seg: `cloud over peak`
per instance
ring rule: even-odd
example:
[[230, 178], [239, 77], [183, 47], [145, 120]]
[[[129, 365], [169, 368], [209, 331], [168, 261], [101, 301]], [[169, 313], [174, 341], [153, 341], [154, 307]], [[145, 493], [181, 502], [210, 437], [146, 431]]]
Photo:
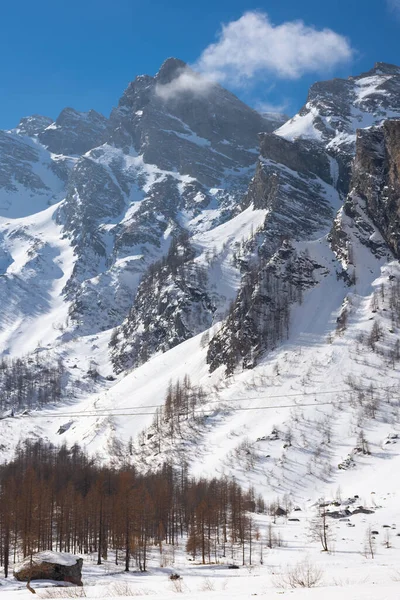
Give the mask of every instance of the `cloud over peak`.
[[186, 66], [181, 68], [175, 75], [175, 77], [166, 83], [161, 83], [157, 82], [156, 92], [159, 97], [166, 101], [181, 93], [190, 92], [198, 95], [207, 93], [212, 82], [207, 77], [203, 77]]
[[218, 41], [205, 49], [196, 64], [197, 69], [213, 79], [238, 85], [250, 80], [264, 72], [268, 72], [279, 78], [296, 79], [309, 72], [320, 72], [334, 67], [351, 59], [353, 52], [347, 39], [329, 29], [318, 30], [311, 26], [307, 26], [301, 21], [286, 22], [280, 25], [272, 24], [267, 14], [259, 12], [247, 12], [239, 19], [223, 26]]
[[353, 53], [350, 43], [345, 37], [329, 29], [319, 30], [300, 21], [285, 22], [279, 25], [274, 25], [266, 13], [255, 11], [245, 12], [239, 19], [223, 26], [216, 42], [208, 46], [192, 66], [194, 70], [202, 75], [201, 80], [191, 69], [183, 69], [179, 77], [165, 85], [158, 87], [158, 94], [166, 99], [181, 91], [206, 92], [207, 86], [204, 80], [238, 88], [246, 87], [266, 76], [282, 79], [297, 79], [308, 73], [322, 73], [331, 70], [340, 64], [351, 60]]

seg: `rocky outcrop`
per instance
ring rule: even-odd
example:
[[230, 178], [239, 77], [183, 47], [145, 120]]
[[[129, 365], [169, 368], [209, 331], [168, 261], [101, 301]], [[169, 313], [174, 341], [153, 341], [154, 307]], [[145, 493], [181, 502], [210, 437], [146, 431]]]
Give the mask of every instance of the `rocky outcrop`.
[[39, 115], [33, 115], [21, 118], [15, 130], [17, 134], [33, 137], [37, 136], [53, 123], [53, 119], [45, 116]]
[[207, 361], [211, 372], [223, 365], [229, 375], [237, 368], [253, 368], [263, 353], [274, 348], [288, 336], [290, 323], [290, 308], [293, 303], [302, 301], [303, 291], [316, 284], [316, 273], [324, 274], [326, 269], [311, 259], [307, 253], [298, 253], [290, 243], [285, 242], [271, 260], [267, 261], [261, 259], [257, 264], [252, 266], [244, 276], [238, 295], [230, 310], [229, 314], [222, 327], [210, 341], [207, 354]]
[[381, 125], [357, 131], [356, 152], [352, 171], [351, 188], [342, 208], [335, 219], [329, 237], [331, 246], [340, 262], [343, 270], [338, 274], [346, 279], [349, 285], [356, 283], [359, 270], [365, 267], [365, 256], [360, 249], [365, 247], [378, 259], [392, 260], [393, 256], [400, 257], [400, 220], [399, 216], [400, 204], [400, 183], [399, 178], [400, 156], [400, 120], [387, 120]]
[[109, 137], [109, 123], [107, 118], [93, 110], [86, 113], [77, 111], [72, 108], [65, 108], [60, 114], [55, 122], [50, 125], [38, 135], [39, 141], [52, 152], [56, 154], [71, 155], [81, 155], [93, 148], [106, 142]]
[[114, 331], [110, 344], [113, 365], [116, 372], [144, 363], [150, 356], [157, 352], [164, 352], [210, 327], [216, 308], [209, 290], [206, 270], [194, 262], [194, 253], [188, 242], [187, 236], [183, 233], [173, 239], [167, 256], [151, 266], [144, 276], [139, 286], [132, 308], [120, 327]]
[[259, 135], [260, 141], [260, 153], [263, 158], [272, 160], [276, 163], [281, 164], [293, 171], [304, 174], [314, 174], [324, 181], [329, 184], [333, 184], [333, 179], [329, 157], [322, 149], [304, 140], [297, 140], [289, 141], [273, 133], [264, 133]]
[[387, 120], [380, 126], [358, 131], [350, 200], [363, 202], [367, 214], [375, 225], [396, 257], [400, 259], [400, 120]]
[[82, 572], [83, 559], [70, 554], [48, 551], [44, 551], [28, 557], [14, 569], [14, 576], [18, 581], [45, 580], [61, 581], [71, 583], [82, 587]]
[[335, 213], [341, 203], [332, 174], [332, 161], [325, 151], [304, 140], [288, 141], [272, 133], [261, 135], [260, 155], [255, 174], [243, 203], [244, 207], [252, 205], [256, 209], [266, 209], [268, 213], [263, 228], [257, 235], [258, 254], [268, 259], [278, 249], [283, 239], [290, 239], [294, 240], [315, 238], [328, 231]]

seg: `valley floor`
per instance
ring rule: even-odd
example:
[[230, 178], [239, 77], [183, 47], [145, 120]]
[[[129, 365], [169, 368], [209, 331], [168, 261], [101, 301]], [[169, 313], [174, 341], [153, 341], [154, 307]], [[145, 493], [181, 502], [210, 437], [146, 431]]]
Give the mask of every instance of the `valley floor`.
[[[148, 596], [167, 599], [176, 597], [189, 600], [216, 599], [229, 599], [246, 600], [256, 596], [270, 599], [289, 598], [300, 600], [395, 600], [400, 597], [400, 539], [391, 528], [388, 547], [384, 543], [386, 538], [382, 524], [396, 516], [397, 499], [388, 496], [386, 502], [373, 516], [358, 515], [351, 518], [353, 527], [349, 527], [347, 521], [333, 522], [335, 539], [331, 553], [322, 553], [317, 544], [304, 542], [309, 526], [308, 514], [301, 516], [299, 522], [289, 522], [278, 518], [275, 526], [282, 534], [282, 547], [263, 550], [263, 565], [260, 564], [260, 544], [256, 541], [253, 552], [252, 566], [242, 566], [238, 569], [228, 569], [229, 564], [240, 564], [239, 555], [234, 560], [219, 558], [219, 564], [203, 565], [190, 560], [179, 546], [174, 549], [165, 546], [162, 559], [165, 566], [160, 568], [160, 555], [158, 550], [154, 552], [147, 573], [124, 573], [122, 565], [116, 566], [112, 557], [101, 566], [97, 566], [95, 557], [85, 557], [83, 573], [84, 588], [58, 587], [47, 581], [32, 582], [38, 598], [57, 598], [62, 599], [85, 597], [98, 599]], [[287, 582], [294, 565], [303, 564], [300, 569], [304, 576], [307, 561], [311, 575], [319, 573], [320, 577], [314, 588], [291, 588]], [[10, 580], [1, 579], [0, 593], [11, 600], [30, 596], [24, 584]], [[376, 537], [374, 559], [364, 556], [365, 532], [368, 523], [373, 523], [379, 533]], [[266, 517], [260, 517], [260, 532], [266, 529]], [[181, 578], [172, 582], [168, 576], [177, 572]]]

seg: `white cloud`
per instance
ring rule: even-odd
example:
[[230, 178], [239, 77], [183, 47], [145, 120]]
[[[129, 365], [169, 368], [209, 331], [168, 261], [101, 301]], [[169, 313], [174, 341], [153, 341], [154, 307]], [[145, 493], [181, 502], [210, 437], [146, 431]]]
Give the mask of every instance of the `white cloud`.
[[161, 85], [157, 85], [156, 92], [162, 99], [167, 100], [179, 93], [190, 91], [197, 94], [207, 93], [211, 82], [206, 78], [201, 76], [188, 68], [186, 69], [182, 69], [178, 77], [174, 79], [169, 83]]
[[389, 8], [390, 9], [395, 12], [398, 12], [400, 15], [400, 0], [387, 0], [387, 4]]
[[199, 78], [189, 69], [183, 71], [180, 77], [168, 84], [157, 87], [159, 95], [166, 99], [182, 91], [207, 92], [207, 83], [204, 79], [239, 88], [250, 85], [266, 75], [284, 79], [296, 79], [307, 73], [324, 73], [331, 70], [339, 64], [351, 60], [353, 53], [349, 40], [329, 29], [318, 30], [299, 21], [287, 22], [280, 25], [272, 24], [267, 14], [253, 11], [245, 13], [242, 17], [223, 26], [217, 41], [206, 48], [193, 66], [194, 71], [201, 73], [204, 78]]
[[263, 71], [268, 72], [279, 78], [294, 79], [311, 72], [323, 72], [351, 59], [353, 52], [347, 39], [329, 29], [318, 30], [313, 27], [307, 26], [301, 21], [286, 22], [280, 25], [273, 25], [265, 13], [255, 12], [247, 12], [239, 19], [224, 26], [217, 42], [207, 47], [195, 65], [199, 71], [220, 82], [241, 85], [259, 75]]

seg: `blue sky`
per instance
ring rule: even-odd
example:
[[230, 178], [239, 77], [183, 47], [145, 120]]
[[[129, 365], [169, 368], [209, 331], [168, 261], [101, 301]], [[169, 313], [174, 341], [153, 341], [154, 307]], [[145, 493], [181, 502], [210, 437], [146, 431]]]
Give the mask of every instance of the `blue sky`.
[[[226, 86], [252, 106], [282, 107], [291, 115], [304, 103], [309, 85], [316, 80], [335, 76], [342, 77], [368, 70], [377, 61], [400, 63], [400, 0], [336, 0], [332, 3], [315, 0], [272, 0], [254, 2], [238, 0], [203, 0], [199, 2], [184, 0], [3, 0], [0, 23], [0, 46], [1, 66], [0, 89], [0, 128], [14, 127], [21, 116], [37, 113], [55, 118], [63, 107], [72, 106], [79, 110], [95, 109], [107, 115], [118, 100], [129, 81], [139, 74], [146, 73], [153, 75], [166, 57], [175, 56], [209, 71]], [[237, 59], [242, 77], [234, 79], [237, 64], [227, 64], [223, 52], [231, 48], [232, 36], [243, 51]], [[253, 41], [251, 26], [260, 25], [259, 34], [271, 37], [266, 47]], [[290, 36], [291, 22], [301, 20], [307, 28]], [[314, 37], [314, 57], [307, 54], [307, 36]], [[332, 35], [319, 33], [328, 28], [338, 36], [332, 40]], [[294, 57], [300, 61], [294, 72], [290, 72]], [[254, 67], [247, 73], [248, 56], [254, 61]], [[297, 53], [296, 43], [305, 45], [303, 49]], [[249, 12], [257, 18], [242, 17]], [[220, 32], [225, 23], [225, 38]], [[234, 28], [237, 21], [244, 26]], [[245, 40], [236, 39], [243, 33]]]

